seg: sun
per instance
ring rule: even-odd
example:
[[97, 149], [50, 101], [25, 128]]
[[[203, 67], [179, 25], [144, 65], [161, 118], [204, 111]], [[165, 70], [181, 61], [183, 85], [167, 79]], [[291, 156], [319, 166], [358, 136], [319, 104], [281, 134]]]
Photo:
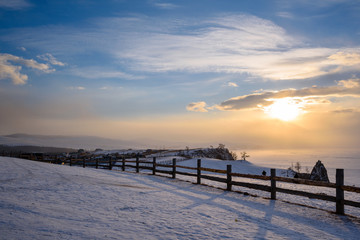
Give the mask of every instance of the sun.
[[282, 99], [273, 99], [274, 103], [267, 107], [264, 107], [264, 112], [268, 114], [270, 117], [282, 120], [283, 121], [292, 121], [294, 120], [305, 111], [302, 110], [302, 104], [295, 100], [290, 98], [284, 98]]

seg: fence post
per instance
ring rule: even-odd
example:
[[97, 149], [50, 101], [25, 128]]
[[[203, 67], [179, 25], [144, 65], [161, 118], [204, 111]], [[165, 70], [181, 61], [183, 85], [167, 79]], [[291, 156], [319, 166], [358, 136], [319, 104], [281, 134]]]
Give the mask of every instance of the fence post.
[[85, 158], [83, 158], [83, 168], [85, 168], [86, 163], [85, 162]]
[[276, 169], [271, 169], [271, 199], [276, 200], [276, 179], [275, 181], [276, 173]]
[[111, 162], [112, 158], [111, 155], [110, 157], [109, 155], [109, 170], [112, 170], [112, 160]]
[[153, 165], [152, 174], [155, 175], [156, 173], [156, 157], [153, 157]]
[[115, 167], [118, 161], [118, 158], [115, 154], [114, 159], [112, 162], [112, 168], [114, 165]]
[[201, 159], [198, 159], [197, 162], [197, 184], [201, 184]]
[[98, 169], [98, 158], [96, 158], [96, 169]]
[[344, 191], [342, 188], [342, 187], [344, 184], [344, 169], [336, 169], [336, 213], [339, 214], [344, 215]]
[[139, 173], [139, 157], [137, 154], [136, 159], [136, 173]]
[[122, 171], [125, 171], [125, 157], [123, 154], [122, 161]]
[[172, 161], [172, 178], [176, 178], [176, 158], [173, 158]]
[[231, 173], [232, 171], [232, 165], [227, 165], [227, 181], [226, 179], [227, 187], [227, 191], [231, 191], [232, 189], [232, 183], [231, 185], [232, 179]]

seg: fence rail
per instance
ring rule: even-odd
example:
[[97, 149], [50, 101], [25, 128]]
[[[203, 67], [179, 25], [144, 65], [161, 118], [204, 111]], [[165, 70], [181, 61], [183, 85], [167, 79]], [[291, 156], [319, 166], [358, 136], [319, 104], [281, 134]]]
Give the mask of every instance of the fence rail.
[[[232, 186], [238, 186], [272, 193], [269, 197], [275, 201], [277, 192], [316, 199], [328, 201], [336, 203], [336, 214], [345, 215], [344, 205], [360, 208], [360, 202], [353, 201], [344, 199], [344, 191], [356, 193], [360, 193], [360, 188], [358, 187], [344, 185], [344, 169], [336, 169], [336, 183], [330, 183], [300, 179], [288, 178], [276, 176], [276, 170], [271, 168], [271, 176], [267, 176], [236, 173], [232, 172], [232, 166], [228, 164], [226, 170], [220, 169], [206, 168], [201, 166], [201, 159], [197, 159], [197, 167], [179, 166], [175, 158], [169, 161], [159, 163], [154, 156], [152, 161], [142, 160], [137, 156], [135, 160], [129, 159], [108, 156], [101, 158], [96, 157], [80, 158], [70, 158], [54, 156], [38, 156], [31, 154], [20, 154], [18, 157], [26, 159], [51, 163], [60, 164], [67, 164], [71, 166], [75, 165], [85, 167], [105, 168], [111, 170], [115, 167], [124, 171], [128, 168], [136, 169], [137, 174], [142, 169], [150, 170], [154, 176], [158, 173], [170, 175], [172, 178], [176, 178], [176, 175], [183, 175], [197, 178], [195, 183], [200, 184], [202, 179], [224, 183], [226, 184], [226, 190], [232, 191]], [[336, 189], [336, 196], [332, 196], [324, 194], [313, 193], [297, 190], [281, 188], [276, 186], [276, 182], [284, 182], [292, 184], [306, 185]], [[234, 181], [233, 177], [252, 179], [270, 182], [270, 186], [254, 183]], [[179, 169], [193, 170], [194, 172], [179, 171]], [[212, 175], [204, 174], [204, 172], [215, 173], [218, 175]]]

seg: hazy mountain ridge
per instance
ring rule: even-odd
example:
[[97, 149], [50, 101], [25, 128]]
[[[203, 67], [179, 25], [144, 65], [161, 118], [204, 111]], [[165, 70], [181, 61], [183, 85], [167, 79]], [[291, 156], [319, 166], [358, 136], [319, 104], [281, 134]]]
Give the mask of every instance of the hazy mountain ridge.
[[127, 148], [131, 147], [134, 148], [141, 147], [141, 144], [135, 142], [104, 138], [91, 136], [76, 136], [42, 135], [20, 134], [12, 134], [10, 135], [0, 136], [0, 144], [10, 146], [36, 146], [47, 147], [68, 148], [79, 149], [81, 148], [90, 150], [98, 148], [111, 149], [116, 149]]
[[75, 152], [79, 150], [77, 149], [69, 148], [53, 147], [33, 146], [27, 145], [23, 146], [16, 146], [0, 145], [0, 153], [3, 152], [6, 154], [13, 153], [25, 152], [38, 153], [66, 153]]
[[0, 145], [7, 146], [31, 146], [46, 147], [65, 148], [78, 149], [93, 150], [100, 148], [105, 150], [134, 149], [184, 149], [188, 147], [192, 149], [215, 145], [222, 143], [229, 149], [245, 149], [252, 148], [256, 149], [260, 147], [258, 146], [250, 144], [234, 143], [219, 140], [218, 142], [197, 142], [169, 141], [165, 141], [156, 139], [144, 138], [132, 140], [115, 139], [92, 136], [77, 136], [55, 135], [47, 135], [31, 134], [15, 133], [17, 134], [12, 134], [0, 136]]

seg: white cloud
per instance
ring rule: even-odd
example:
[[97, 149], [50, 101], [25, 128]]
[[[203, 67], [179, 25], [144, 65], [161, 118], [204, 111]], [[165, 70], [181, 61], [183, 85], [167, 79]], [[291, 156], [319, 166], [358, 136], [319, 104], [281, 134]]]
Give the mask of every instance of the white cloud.
[[31, 5], [28, 1], [24, 0], [0, 0], [0, 8], [4, 8], [14, 10], [19, 10], [30, 7]]
[[71, 69], [71, 73], [77, 76], [89, 79], [113, 78], [124, 79], [133, 80], [140, 79], [144, 78], [141, 76], [137, 76], [130, 74], [125, 73], [121, 71], [112, 70], [96, 67], [87, 67], [83, 68]]
[[54, 70], [50, 68], [50, 66], [46, 64], [40, 63], [32, 59], [26, 59], [16, 56], [9, 54], [0, 54], [0, 79], [8, 79], [12, 80], [13, 83], [17, 85], [22, 85], [26, 83], [28, 79], [27, 75], [20, 72], [22, 70], [22, 66], [39, 70], [46, 73], [51, 73], [49, 72], [55, 71]]
[[113, 87], [105, 86], [102, 87], [98, 89], [103, 90], [109, 90], [113, 89]]
[[188, 104], [186, 108], [188, 111], [201, 112], [208, 112], [208, 110], [206, 108], [206, 103], [204, 102], [195, 102]]
[[155, 1], [151, 1], [152, 4], [156, 7], [163, 9], [174, 9], [178, 7], [178, 6], [172, 3], [160, 2]]
[[231, 87], [238, 87], [238, 85], [236, 83], [232, 82], [228, 82], [228, 86]]
[[102, 86], [104, 87], [101, 87], [98, 89], [106, 91], [111, 90], [121, 90], [124, 88], [120, 86], [120, 87], [106, 86]]
[[346, 88], [359, 88], [360, 86], [360, 81], [357, 79], [352, 79], [348, 80], [340, 80], [338, 83], [338, 85], [342, 86]]
[[[269, 21], [252, 16], [244, 15], [237, 15], [214, 18], [200, 23], [200, 27], [189, 23], [184, 27], [197, 28], [190, 34], [156, 33], [148, 33], [146, 38], [140, 38], [134, 41], [125, 49], [119, 52], [119, 56], [135, 60], [136, 66], [141, 65], [142, 69], [149, 71], [177, 71], [182, 70], [200, 72], [246, 72], [251, 71], [251, 64], [255, 64], [257, 60], [261, 59], [264, 54], [268, 54], [268, 51], [282, 51], [291, 44], [298, 41], [287, 36], [284, 30]], [[251, 57], [257, 58], [252, 61]], [[259, 68], [261, 64], [256, 64]]]
[[139, 34], [135, 34], [131, 42], [125, 44], [127, 48], [117, 49], [116, 54], [117, 58], [131, 59], [131, 68], [152, 72], [184, 71], [193, 72], [223, 72], [246, 73], [268, 79], [277, 80], [305, 79], [343, 71], [354, 70], [358, 65], [358, 58], [359, 48], [340, 49], [332, 48], [312, 48], [287, 34], [285, 30], [270, 21], [249, 15], [234, 15], [220, 17], [200, 22], [190, 23], [184, 23], [183, 28], [189, 28], [194, 29], [186, 34], [175, 33], [170, 31], [160, 32], [147, 32], [142, 38]]
[[25, 74], [21, 74], [20, 71], [23, 68], [20, 66], [16, 66], [9, 64], [4, 64], [1, 59], [1, 56], [0, 58], [0, 79], [11, 79], [14, 84], [19, 85], [25, 84], [28, 79], [28, 76]]
[[276, 15], [283, 18], [293, 19], [294, 17], [294, 15], [292, 13], [288, 12], [277, 12]]
[[349, 96], [356, 97], [360, 98], [360, 79], [352, 79], [348, 80], [342, 80], [337, 83], [339, 84], [335, 86], [323, 87], [315, 87], [299, 89], [285, 89], [278, 91], [264, 91], [260, 93], [257, 93], [235, 97], [227, 100], [218, 105], [216, 109], [225, 110], [236, 110], [256, 108], [262, 108], [271, 105], [273, 99], [289, 98], [293, 98], [308, 104], [330, 103], [331, 102], [325, 98], [332, 97], [340, 97]]
[[345, 49], [340, 51], [339, 51], [334, 54], [330, 55], [328, 58], [329, 65], [337, 66], [336, 71], [340, 71], [345, 68], [349, 67], [353, 67], [357, 69], [360, 69], [360, 49]]
[[[27, 47], [43, 47], [45, 51], [54, 53], [58, 56], [62, 54], [63, 49], [67, 49], [67, 54], [82, 54], [88, 51], [95, 51], [110, 55], [116, 63], [134, 71], [153, 72], [169, 72], [173, 71], [192, 72], [206, 72], [245, 73], [254, 76], [274, 80], [287, 80], [312, 78], [328, 74], [339, 73], [359, 70], [359, 47], [347, 48], [327, 48], [311, 47], [311, 43], [292, 37], [282, 28], [271, 21], [250, 15], [240, 14], [237, 15], [226, 15], [205, 19], [184, 19], [180, 20], [170, 19], [166, 20], [154, 17], [135, 16], [126, 18], [105, 18], [97, 19], [91, 27], [80, 29], [57, 26], [50, 29], [45, 27], [39, 28], [18, 30], [16, 34], [12, 33], [0, 37], [4, 41], [16, 41]], [[97, 76], [107, 78], [114, 77], [130, 79], [140, 78], [120, 71], [106, 71], [105, 75], [89, 69], [75, 74], [90, 78]], [[77, 42], [87, 42], [82, 45], [76, 45]], [[35, 36], [42, 36], [37, 40]]]
[[85, 90], [85, 87], [79, 86], [72, 86], [68, 88], [71, 90], [79, 90], [80, 91]]
[[309, 0], [294, 0], [290, 1], [286, 0], [277, 0], [277, 4], [280, 8], [285, 9], [292, 9], [296, 11], [300, 7], [305, 7], [314, 9], [319, 8], [325, 8], [330, 7], [337, 4], [346, 2], [349, 0], [323, 0], [319, 1]]
[[45, 54], [36, 56], [40, 59], [50, 63], [50, 64], [60, 66], [65, 66], [66, 64], [61, 62], [57, 60], [56, 59], [52, 54], [48, 53]]

